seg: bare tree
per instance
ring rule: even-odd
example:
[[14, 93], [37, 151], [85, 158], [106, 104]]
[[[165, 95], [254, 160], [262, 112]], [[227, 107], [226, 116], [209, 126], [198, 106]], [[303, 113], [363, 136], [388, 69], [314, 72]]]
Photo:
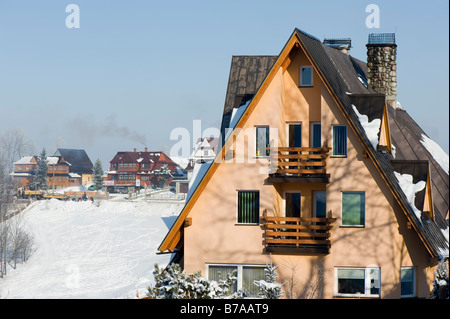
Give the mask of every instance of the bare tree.
[[10, 129], [0, 132], [0, 162], [4, 164], [9, 172], [13, 167], [13, 163], [17, 160], [26, 155], [32, 155], [35, 151], [35, 147], [34, 142], [27, 138], [26, 134], [23, 130], [19, 128]]

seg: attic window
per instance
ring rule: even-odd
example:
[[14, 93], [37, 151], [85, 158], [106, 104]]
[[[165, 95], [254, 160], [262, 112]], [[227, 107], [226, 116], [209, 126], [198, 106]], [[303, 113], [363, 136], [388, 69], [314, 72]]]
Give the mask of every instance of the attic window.
[[300, 66], [300, 85], [298, 86], [305, 87], [312, 87], [313, 85], [313, 70], [312, 66]]

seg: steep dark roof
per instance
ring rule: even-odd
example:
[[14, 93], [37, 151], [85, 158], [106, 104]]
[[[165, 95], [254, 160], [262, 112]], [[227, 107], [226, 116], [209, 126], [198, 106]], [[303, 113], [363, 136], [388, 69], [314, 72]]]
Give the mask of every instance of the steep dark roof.
[[92, 174], [93, 170], [93, 165], [87, 154], [85, 150], [79, 149], [68, 149], [58, 148], [54, 155], [55, 156], [63, 156], [65, 160], [71, 164], [70, 168], [70, 172], [74, 173], [83, 174]]
[[389, 117], [392, 143], [395, 147], [395, 158], [399, 160], [425, 160], [429, 162], [430, 172], [431, 176], [432, 192], [435, 214], [435, 220], [439, 227], [444, 229], [448, 225], [448, 221], [449, 201], [449, 176], [421, 141], [423, 141], [423, 136], [427, 136], [425, 133], [403, 108], [389, 108]]
[[[341, 103], [352, 123], [380, 166], [388, 180], [391, 187], [401, 199], [409, 213], [409, 217], [413, 222], [416, 228], [421, 233], [437, 257], [444, 251], [448, 252], [448, 243], [441, 231], [445, 228], [442, 215], [448, 211], [448, 172], [444, 177], [441, 173], [431, 172], [431, 180], [438, 193], [447, 194], [447, 203], [443, 204], [439, 198], [434, 205], [437, 213], [441, 216], [424, 224], [416, 217], [394, 174], [394, 168], [392, 164], [392, 156], [388, 153], [374, 150], [368, 139], [362, 126], [352, 108], [352, 94], [375, 94], [374, 90], [364, 85], [358, 78], [358, 72], [364, 71], [364, 65], [345, 53], [340, 52], [323, 44], [317, 39], [296, 28], [296, 33], [299, 37], [331, 88]], [[411, 153], [417, 152], [415, 158], [407, 157], [402, 159], [409, 160], [425, 159], [432, 161], [432, 166], [436, 166], [435, 162], [417, 137], [416, 133], [416, 140], [408, 139], [407, 143], [400, 141], [400, 136], [396, 136], [395, 130], [391, 130], [391, 137], [397, 152], [406, 151]], [[406, 113], [393, 117], [393, 121], [403, 130], [408, 126], [413, 132], [423, 132], [415, 122]], [[438, 203], [442, 203], [442, 207], [437, 207]], [[349, 68], [349, 61], [353, 66]]]
[[[448, 212], [448, 199], [449, 195], [448, 174], [442, 170], [429, 152], [420, 142], [423, 132], [414, 120], [403, 110], [395, 110], [389, 106], [389, 123], [391, 127], [391, 139], [394, 146], [397, 160], [430, 160], [433, 201], [436, 219], [423, 224], [415, 215], [394, 174], [393, 158], [391, 154], [374, 149], [367, 136], [353, 108], [354, 105], [360, 114], [367, 115], [370, 121], [376, 118], [381, 119], [383, 113], [385, 97], [379, 94], [367, 84], [367, 64], [347, 54], [341, 52], [324, 44], [318, 39], [296, 28], [294, 33], [299, 37], [318, 70], [323, 74], [325, 80], [340, 102], [346, 114], [384, 173], [392, 188], [399, 196], [419, 232], [423, 234], [430, 247], [437, 255], [444, 250], [448, 250], [448, 242], [440, 230], [446, 228], [449, 222], [444, 219]], [[229, 126], [232, 110], [252, 98], [264, 80], [261, 76], [269, 73], [277, 58], [276, 56], [265, 57], [233, 56], [224, 110], [221, 131], [224, 139], [224, 129]], [[264, 67], [257, 75], [248, 76], [251, 64], [254, 73], [256, 63], [264, 58]]]
[[[231, 63], [230, 72], [222, 120], [221, 133], [223, 138], [225, 135], [225, 128], [229, 127], [230, 122], [233, 109], [238, 107], [253, 98], [279, 56], [233, 56]], [[222, 144], [225, 142], [222, 138]]]

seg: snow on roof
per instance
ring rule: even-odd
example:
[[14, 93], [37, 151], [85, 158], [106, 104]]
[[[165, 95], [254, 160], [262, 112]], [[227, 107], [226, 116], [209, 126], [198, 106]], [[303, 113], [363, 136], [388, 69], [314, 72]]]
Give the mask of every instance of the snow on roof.
[[213, 162], [214, 161], [208, 161], [210, 162], [202, 163], [195, 163], [192, 175], [192, 177], [189, 183], [189, 189], [186, 198], [186, 202], [188, 202], [198, 186], [200, 184]]
[[33, 156], [25, 156], [23, 157], [14, 163], [15, 164], [23, 165], [24, 164], [37, 164], [35, 163], [31, 163], [31, 161], [33, 158]]
[[363, 127], [368, 138], [375, 150], [377, 149], [378, 141], [378, 136], [380, 131], [381, 123], [381, 119], [375, 119], [370, 122], [369, 123], [368, 116], [360, 114], [354, 104], [352, 107], [356, 114], [362, 126]]
[[227, 140], [232, 131], [234, 130], [237, 124], [246, 110], [252, 100], [251, 99], [246, 102], [246, 103], [239, 107], [233, 109], [231, 117], [230, 122], [229, 128], [227, 133], [226, 136], [225, 140]]
[[141, 157], [137, 159], [137, 162], [140, 162], [138, 163], [142, 162], [143, 158]]
[[59, 158], [60, 157], [47, 157], [48, 166], [49, 165], [54, 165], [58, 164]]
[[435, 142], [428, 137], [426, 135], [422, 134], [422, 138], [420, 141], [422, 144], [428, 151], [447, 174], [449, 173], [449, 155]]
[[413, 176], [409, 174], [401, 174], [394, 171], [395, 176], [398, 181], [400, 186], [407, 198], [408, 202], [419, 220], [421, 220], [421, 212], [415, 205], [415, 199], [416, 193], [424, 189], [426, 185], [426, 181], [420, 181], [414, 184], [413, 181]]

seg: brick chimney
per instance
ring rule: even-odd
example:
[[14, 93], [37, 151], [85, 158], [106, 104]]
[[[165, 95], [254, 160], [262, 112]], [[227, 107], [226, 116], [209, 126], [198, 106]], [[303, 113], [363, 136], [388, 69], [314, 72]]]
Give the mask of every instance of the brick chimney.
[[368, 84], [378, 93], [386, 95], [386, 100], [387, 104], [395, 108], [396, 107], [397, 85], [397, 66], [396, 62], [397, 48], [395, 41], [395, 33], [382, 33], [376, 34], [374, 33], [369, 35], [367, 47], [367, 59], [368, 75], [367, 73]]

